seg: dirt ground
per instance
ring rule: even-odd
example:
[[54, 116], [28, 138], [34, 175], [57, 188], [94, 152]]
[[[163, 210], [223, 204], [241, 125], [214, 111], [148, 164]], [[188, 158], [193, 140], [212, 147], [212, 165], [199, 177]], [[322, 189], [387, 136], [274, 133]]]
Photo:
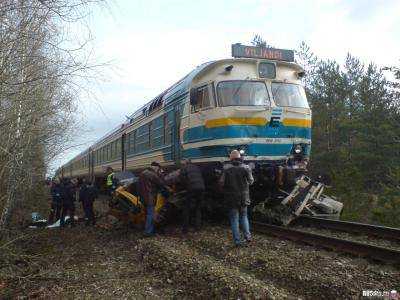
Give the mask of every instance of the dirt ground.
[[377, 264], [363, 259], [355, 258], [262, 235], [255, 235], [253, 243], [247, 248], [233, 248], [229, 228], [216, 225], [208, 225], [200, 232], [182, 236], [179, 229], [173, 226], [167, 228], [165, 233], [151, 238], [143, 238], [140, 231], [117, 224], [106, 226], [104, 218], [100, 220], [100, 227], [86, 227], [80, 223], [74, 228], [56, 229], [26, 229], [15, 232], [11, 239], [16, 241], [0, 244], [0, 299], [73, 299], [125, 299], [160, 298], [165, 299], [218, 298], [239, 299], [248, 298], [273, 299], [358, 298], [363, 290], [378, 290], [383, 291], [400, 290], [400, 267]]

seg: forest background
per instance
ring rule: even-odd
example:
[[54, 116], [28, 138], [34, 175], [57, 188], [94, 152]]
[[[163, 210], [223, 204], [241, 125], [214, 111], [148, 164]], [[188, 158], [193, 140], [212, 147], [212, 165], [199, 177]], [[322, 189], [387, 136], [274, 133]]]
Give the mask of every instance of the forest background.
[[[65, 31], [66, 24], [82, 22], [94, 4], [102, 4], [104, 1], [80, 0], [54, 0], [50, 2], [34, 0], [16, 1], [8, 0], [0, 3], [0, 127], [0, 227], [4, 228], [11, 224], [23, 224], [29, 217], [29, 212], [36, 211], [48, 212], [49, 206], [49, 196], [44, 184], [45, 176], [52, 160], [61, 152], [68, 148], [76, 126], [76, 108], [82, 80], [90, 80], [98, 70], [99, 64], [91, 61], [86, 51], [87, 41], [80, 41], [74, 45]], [[393, 62], [393, 66], [377, 66], [372, 62], [366, 65], [349, 53], [343, 66], [333, 59], [321, 59], [303, 42], [297, 51], [297, 61], [306, 71], [305, 84], [308, 97], [313, 112], [311, 170], [313, 176], [324, 174], [331, 178], [331, 194], [340, 198], [344, 203], [343, 219], [400, 227], [400, 73], [399, 62]], [[267, 43], [259, 36], [255, 36], [251, 43], [268, 47]]]

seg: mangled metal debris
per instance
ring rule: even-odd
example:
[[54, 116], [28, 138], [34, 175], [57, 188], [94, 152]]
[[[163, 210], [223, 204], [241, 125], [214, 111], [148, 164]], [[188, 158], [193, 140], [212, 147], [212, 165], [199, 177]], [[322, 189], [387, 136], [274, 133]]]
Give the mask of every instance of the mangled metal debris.
[[276, 195], [274, 195], [274, 199], [270, 199], [255, 206], [253, 211], [255, 216], [263, 221], [279, 225], [288, 225], [297, 217], [302, 214], [307, 215], [339, 219], [343, 207], [342, 203], [323, 193], [326, 186], [321, 182], [315, 181], [304, 175], [295, 181], [296, 183], [290, 192], [280, 189]]

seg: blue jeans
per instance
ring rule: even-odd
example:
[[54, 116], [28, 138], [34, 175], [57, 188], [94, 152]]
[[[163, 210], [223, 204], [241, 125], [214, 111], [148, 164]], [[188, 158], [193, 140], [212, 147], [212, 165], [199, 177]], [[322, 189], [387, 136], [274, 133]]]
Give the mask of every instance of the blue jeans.
[[146, 206], [146, 215], [145, 230], [144, 230], [146, 234], [153, 234], [154, 232], [154, 221], [153, 223], [154, 215], [154, 209], [155, 209], [154, 205], [150, 205]]
[[247, 208], [246, 206], [244, 207], [230, 209], [229, 214], [229, 216], [231, 227], [234, 243], [237, 245], [241, 243], [241, 238], [239, 228], [239, 223], [240, 223], [242, 231], [243, 231], [244, 237], [247, 241], [251, 239], [250, 228], [247, 213]]

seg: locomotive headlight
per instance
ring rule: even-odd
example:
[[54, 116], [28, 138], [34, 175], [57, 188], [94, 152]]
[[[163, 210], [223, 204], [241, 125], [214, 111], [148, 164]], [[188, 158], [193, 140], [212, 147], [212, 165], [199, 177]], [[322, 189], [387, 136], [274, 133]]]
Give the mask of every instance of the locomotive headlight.
[[301, 154], [303, 150], [301, 145], [296, 145], [294, 149], [295, 154]]

